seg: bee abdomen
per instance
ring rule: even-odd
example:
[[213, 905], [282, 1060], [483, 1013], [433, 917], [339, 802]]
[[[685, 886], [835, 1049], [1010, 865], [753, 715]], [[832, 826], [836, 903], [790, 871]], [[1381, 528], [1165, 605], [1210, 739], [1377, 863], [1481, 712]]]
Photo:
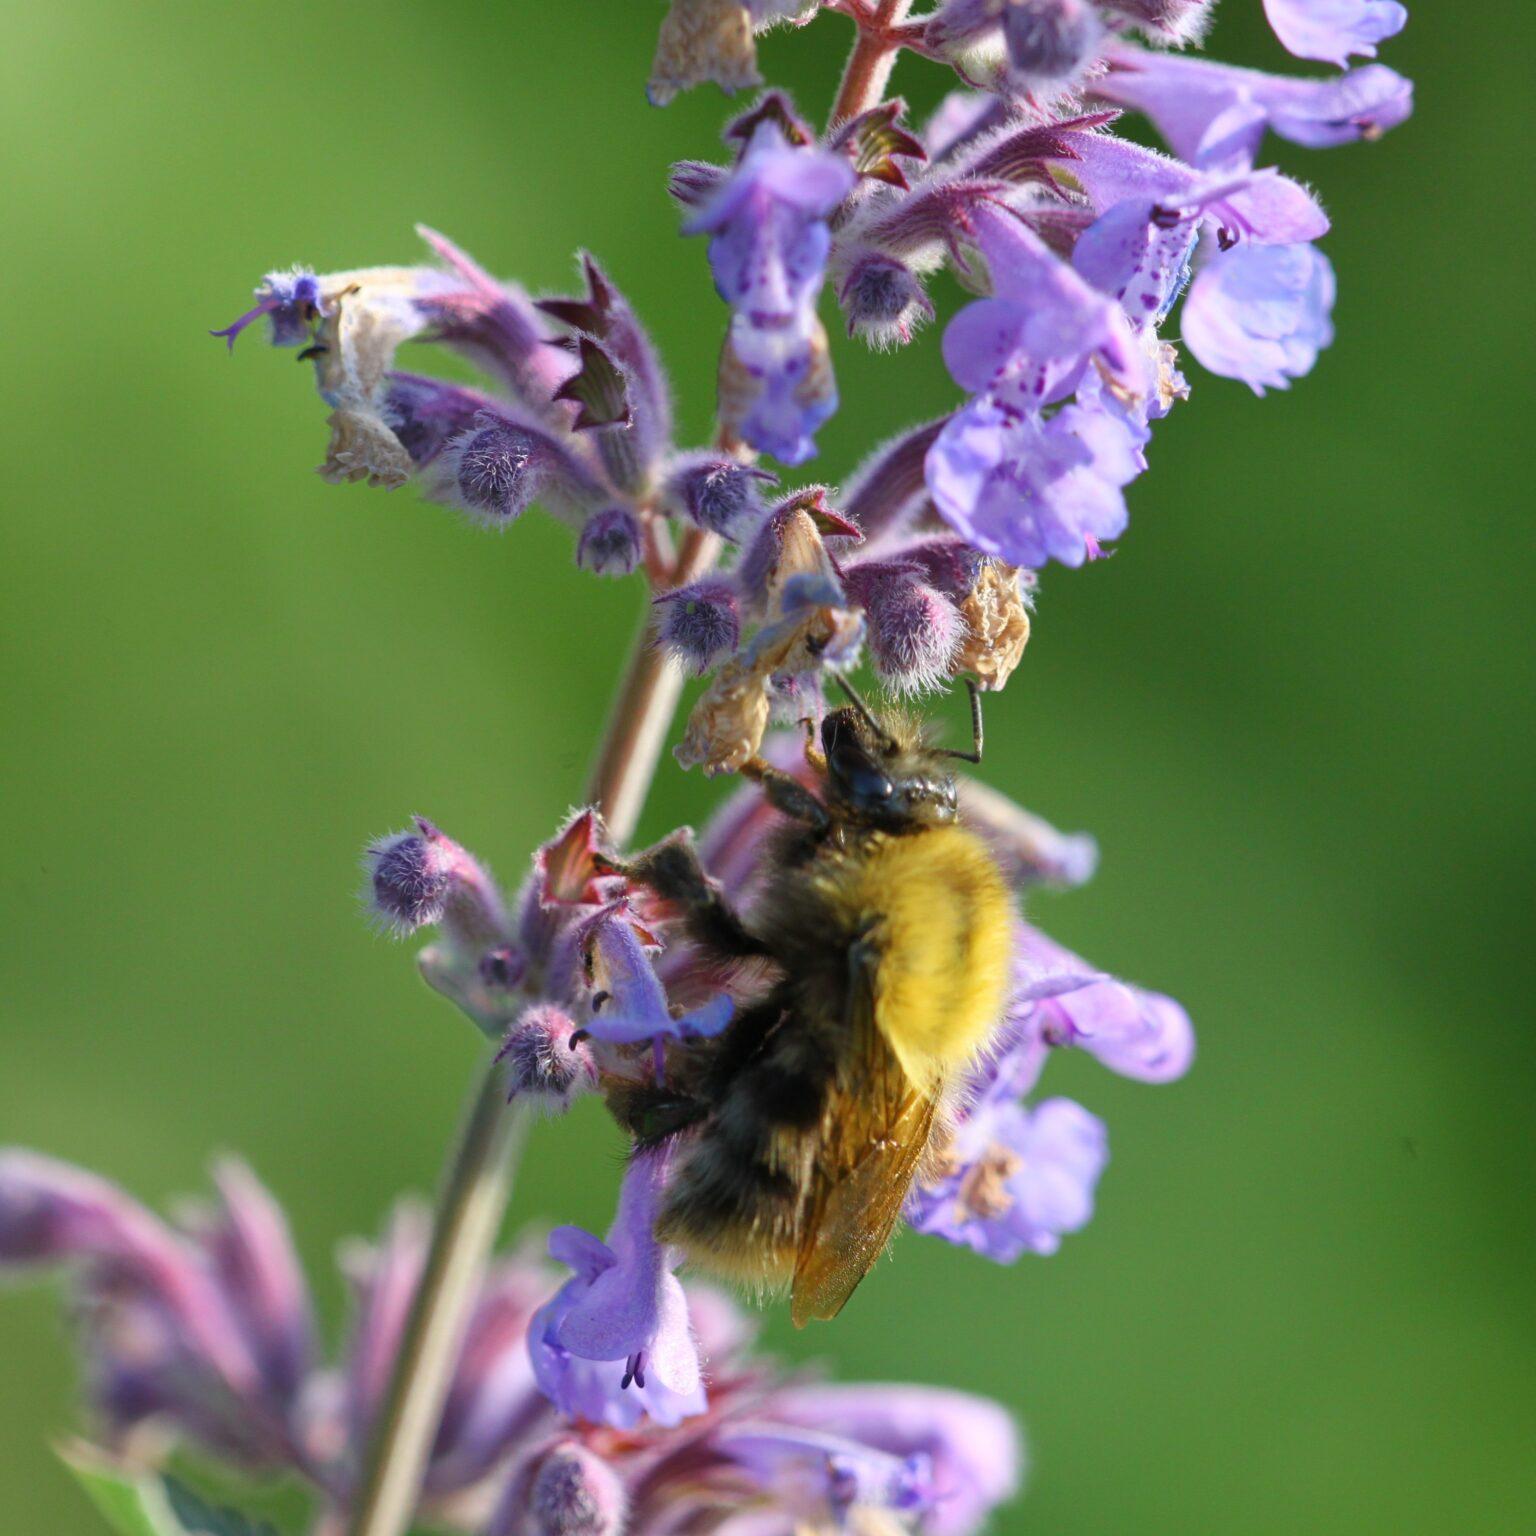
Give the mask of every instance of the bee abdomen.
[[748, 1283], [779, 1284], [793, 1268], [815, 1139], [832, 1083], [833, 1062], [804, 1028], [789, 1021], [732, 1081], [686, 1153], [670, 1188], [657, 1235], [679, 1246], [700, 1265]]

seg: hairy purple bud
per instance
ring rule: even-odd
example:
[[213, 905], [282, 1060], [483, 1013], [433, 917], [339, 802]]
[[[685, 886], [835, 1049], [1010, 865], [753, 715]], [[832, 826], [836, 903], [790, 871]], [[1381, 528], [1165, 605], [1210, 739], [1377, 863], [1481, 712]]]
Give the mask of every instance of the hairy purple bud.
[[839, 284], [838, 297], [847, 321], [848, 333], [879, 349], [908, 344], [916, 327], [934, 316], [935, 310], [915, 272], [904, 263], [884, 255], [868, 252], [852, 262]]
[[595, 1452], [572, 1440], [560, 1440], [533, 1454], [514, 1472], [486, 1531], [486, 1536], [617, 1536], [626, 1524], [627, 1497], [621, 1480]]
[[966, 628], [953, 602], [925, 581], [920, 570], [895, 561], [871, 562], [845, 570], [843, 581], [850, 598], [865, 609], [871, 658], [881, 675], [898, 690], [916, 692], [936, 687], [951, 675], [955, 658], [966, 636]]
[[469, 853], [424, 818], [417, 817], [413, 829], [378, 840], [366, 850], [365, 861], [372, 907], [383, 925], [403, 936], [427, 925], [440, 925], [454, 945], [479, 954], [504, 941], [507, 925], [499, 894], [489, 875]]
[[490, 523], [506, 525], [518, 518], [533, 501], [541, 477], [536, 464], [536, 441], [530, 433], [509, 424], [484, 425], [462, 442], [456, 453], [455, 482], [459, 494], [468, 509]]
[[765, 514], [760, 486], [774, 483], [776, 477], [766, 470], [731, 459], [705, 456], [684, 463], [673, 469], [663, 493], [669, 507], [698, 526], [735, 542], [751, 531]]
[[641, 531], [637, 518], [627, 508], [613, 507], [592, 514], [584, 524], [577, 546], [576, 559], [579, 566], [598, 574], [623, 576], [633, 572], [641, 561]]
[[526, 1010], [509, 1029], [497, 1058], [506, 1063], [507, 1098], [525, 1097], [553, 1111], [564, 1112], [579, 1093], [593, 1089], [597, 1081], [596, 1068], [588, 1046], [573, 1040], [577, 1026], [563, 1011], [551, 1005], [537, 1005]]
[[1106, 32], [1098, 13], [1090, 0], [1013, 0], [1004, 10], [1004, 34], [1012, 69], [1021, 82], [1032, 88], [1066, 85], [1091, 62]]
[[741, 633], [740, 603], [737, 591], [729, 581], [714, 578], [675, 590], [654, 599], [656, 644], [683, 667], [700, 677], [739, 647]]
[[625, 1494], [617, 1477], [594, 1453], [575, 1443], [554, 1446], [544, 1457], [532, 1479], [529, 1494], [529, 1536], [617, 1536], [625, 1517]]

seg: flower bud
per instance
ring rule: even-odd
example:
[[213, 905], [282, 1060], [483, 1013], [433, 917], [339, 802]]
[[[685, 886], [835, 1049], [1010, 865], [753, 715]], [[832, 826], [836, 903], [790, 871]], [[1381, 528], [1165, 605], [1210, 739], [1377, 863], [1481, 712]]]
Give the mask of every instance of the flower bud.
[[535, 464], [536, 442], [531, 433], [509, 424], [485, 425], [462, 440], [456, 450], [454, 472], [456, 489], [466, 508], [489, 523], [506, 525], [520, 516], [531, 503], [537, 492], [540, 476]]
[[577, 546], [576, 559], [578, 565], [597, 574], [622, 576], [632, 573], [641, 562], [641, 530], [637, 519], [627, 508], [613, 507], [591, 514], [583, 527]]
[[739, 645], [741, 634], [740, 606], [737, 593], [731, 582], [715, 578], [674, 590], [655, 599], [655, 639], [659, 647], [692, 674], [702, 676]]
[[759, 484], [776, 479], [770, 472], [731, 459], [705, 458], [674, 470], [663, 493], [668, 506], [700, 527], [737, 542], [759, 522], [764, 511]]
[[564, 1112], [578, 1094], [596, 1086], [596, 1069], [589, 1048], [583, 1043], [572, 1044], [577, 1025], [563, 1012], [551, 1005], [537, 1005], [524, 1012], [508, 1031], [497, 1059], [506, 1063], [506, 1083], [509, 1100], [522, 1096], [552, 1111]]
[[956, 655], [965, 638], [965, 627], [953, 602], [923, 579], [921, 571], [898, 562], [870, 562], [845, 571], [844, 582], [850, 597], [867, 611], [867, 634], [872, 659], [883, 677], [899, 690], [914, 692], [934, 688], [951, 675]]
[[626, 1498], [620, 1479], [595, 1453], [572, 1441], [555, 1445], [541, 1457], [527, 1484], [527, 1510], [521, 1530], [528, 1536], [615, 1536], [624, 1526]]
[[917, 275], [907, 265], [888, 256], [868, 252], [853, 262], [839, 286], [839, 301], [846, 317], [849, 335], [858, 337], [872, 346], [883, 349], [908, 343], [916, 327], [936, 313]]
[[377, 840], [364, 854], [372, 907], [382, 924], [403, 936], [427, 925], [440, 925], [454, 947], [479, 954], [503, 941], [507, 924], [500, 897], [489, 875], [470, 854], [425, 819], [417, 817], [414, 829]]
[[1028, 88], [1061, 87], [1073, 80], [1091, 61], [1104, 35], [1104, 26], [1091, 0], [1013, 0], [1004, 8], [1004, 35], [1013, 72]]

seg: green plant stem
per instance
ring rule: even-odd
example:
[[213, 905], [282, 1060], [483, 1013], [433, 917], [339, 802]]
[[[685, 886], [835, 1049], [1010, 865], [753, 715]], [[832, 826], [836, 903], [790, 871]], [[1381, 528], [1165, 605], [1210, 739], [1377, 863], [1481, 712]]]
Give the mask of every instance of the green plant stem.
[[[483, 1068], [437, 1203], [429, 1252], [368, 1453], [346, 1536], [404, 1536], [414, 1513], [472, 1307], [478, 1295], [511, 1190], [516, 1157], [526, 1129], [526, 1112], [507, 1105], [501, 1072], [493, 1060]], [[588, 799], [602, 811], [615, 846], [632, 838], [681, 692], [682, 674], [650, 644], [649, 622], [642, 622], [589, 783]], [[717, 537], [694, 529], [683, 540], [670, 576], [674, 585], [694, 580], [714, 563], [720, 547]]]

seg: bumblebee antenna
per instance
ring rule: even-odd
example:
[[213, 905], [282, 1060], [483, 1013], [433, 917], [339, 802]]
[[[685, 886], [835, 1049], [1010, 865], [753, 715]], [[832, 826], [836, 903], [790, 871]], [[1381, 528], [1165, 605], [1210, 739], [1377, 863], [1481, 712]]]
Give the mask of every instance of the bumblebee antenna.
[[879, 722], [865, 700], [842, 673], [832, 668], [826, 668], [828, 673], [847, 698], [850, 704], [873, 734], [882, 742], [888, 751], [894, 751], [897, 745]]
[[955, 749], [945, 749], [939, 755], [978, 765], [982, 762], [983, 742], [983, 720], [980, 689], [974, 677], [966, 676], [965, 681], [969, 692], [973, 741], [972, 750], [968, 752]]

